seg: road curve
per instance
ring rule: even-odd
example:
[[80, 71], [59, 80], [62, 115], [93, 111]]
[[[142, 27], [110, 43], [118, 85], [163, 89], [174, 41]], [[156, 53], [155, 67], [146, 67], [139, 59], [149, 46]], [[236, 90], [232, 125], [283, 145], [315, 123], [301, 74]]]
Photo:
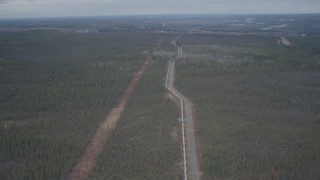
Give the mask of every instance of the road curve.
[[[197, 156], [197, 147], [194, 132], [193, 116], [192, 107], [192, 103], [184, 96], [180, 92], [173, 87], [174, 80], [175, 64], [176, 58], [169, 60], [166, 82], [165, 86], [170, 92], [180, 100], [181, 116], [180, 121], [181, 119], [182, 135], [183, 152], [184, 168], [184, 180], [191, 179], [196, 180], [200, 179], [198, 159]], [[178, 50], [178, 58], [182, 53], [182, 47], [177, 46]]]

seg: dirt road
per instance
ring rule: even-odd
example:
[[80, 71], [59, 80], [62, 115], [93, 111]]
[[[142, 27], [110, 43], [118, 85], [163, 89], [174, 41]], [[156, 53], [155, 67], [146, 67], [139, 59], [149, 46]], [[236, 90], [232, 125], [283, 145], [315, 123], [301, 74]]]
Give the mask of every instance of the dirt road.
[[75, 165], [70, 172], [67, 177], [68, 180], [86, 180], [94, 168], [97, 158], [103, 149], [103, 147], [107, 141], [108, 138], [118, 122], [130, 96], [136, 87], [138, 82], [142, 76], [142, 75], [150, 63], [153, 57], [153, 52], [158, 49], [162, 41], [160, 40], [155, 49], [146, 59], [139, 69], [134, 75], [130, 83], [118, 101], [116, 105], [105, 119], [99, 126], [94, 135], [85, 149], [83, 154]]
[[[184, 163], [184, 180], [191, 179], [198, 180], [200, 179], [199, 166], [199, 162], [200, 157], [197, 149], [198, 145], [196, 139], [193, 118], [192, 103], [184, 96], [180, 92], [175, 89], [173, 85], [174, 79], [175, 64], [176, 58], [169, 61], [166, 83], [166, 88], [175, 96], [180, 100], [181, 115], [180, 120], [181, 120], [182, 134], [183, 155]], [[178, 47], [178, 56], [182, 55], [182, 47]]]

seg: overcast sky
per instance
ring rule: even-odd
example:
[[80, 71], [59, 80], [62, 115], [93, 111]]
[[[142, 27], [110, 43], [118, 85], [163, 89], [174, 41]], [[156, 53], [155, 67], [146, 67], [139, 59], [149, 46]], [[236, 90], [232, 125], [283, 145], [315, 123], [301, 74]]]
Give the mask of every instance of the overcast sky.
[[320, 13], [320, 0], [0, 0], [0, 18], [40, 17], [82, 16], [118, 15], [169, 14], [260, 14], [289, 13]]

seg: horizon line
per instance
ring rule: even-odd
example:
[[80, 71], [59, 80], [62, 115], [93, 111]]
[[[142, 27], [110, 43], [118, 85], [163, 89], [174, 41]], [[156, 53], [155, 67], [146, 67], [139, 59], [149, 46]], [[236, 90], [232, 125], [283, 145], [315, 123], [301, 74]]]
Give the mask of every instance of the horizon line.
[[320, 15], [320, 12], [313, 12], [309, 13], [214, 13], [194, 13], [186, 14], [188, 13], [174, 14], [169, 14], [171, 13], [165, 14], [129, 14], [101, 15], [88, 15], [80, 16], [82, 15], [66, 16], [44, 16], [24, 17], [9, 17], [1, 18], [0, 16], [0, 20], [26, 20], [31, 19], [29, 20], [44, 19], [59, 19], [61, 18], [66, 19], [71, 18], [69, 19], [78, 18], [94, 18], [113, 17], [139, 17], [158, 16], [158, 17], [169, 16], [236, 16], [255, 15], [304, 15]]

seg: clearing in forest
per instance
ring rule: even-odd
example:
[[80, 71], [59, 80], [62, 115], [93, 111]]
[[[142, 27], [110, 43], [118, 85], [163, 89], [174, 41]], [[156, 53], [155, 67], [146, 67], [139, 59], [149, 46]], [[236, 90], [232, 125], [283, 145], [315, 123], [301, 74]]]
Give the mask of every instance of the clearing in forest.
[[[118, 101], [116, 105], [105, 119], [99, 126], [94, 135], [85, 149], [84, 152], [78, 161], [72, 169], [68, 175], [67, 180], [76, 180], [87, 179], [87, 178], [94, 168], [98, 156], [101, 152], [110, 134], [115, 127], [117, 123], [120, 118], [130, 96], [136, 87], [138, 82], [142, 76], [142, 75], [150, 63], [153, 57], [153, 51], [146, 59], [139, 69], [134, 75], [130, 83]], [[162, 41], [161, 39], [154, 50], [155, 51], [158, 49]]]

